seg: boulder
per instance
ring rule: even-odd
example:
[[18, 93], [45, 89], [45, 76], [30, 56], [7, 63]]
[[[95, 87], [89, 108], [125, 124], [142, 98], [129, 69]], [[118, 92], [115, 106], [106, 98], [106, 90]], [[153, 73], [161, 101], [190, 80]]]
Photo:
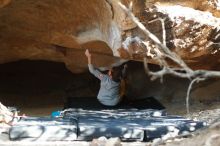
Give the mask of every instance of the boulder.
[[[0, 63], [4, 63], [26, 59], [31, 60], [46, 60], [65, 63], [66, 67], [74, 73], [79, 73], [84, 71], [87, 67], [84, 52], [86, 48], [90, 49], [93, 55], [94, 64], [100, 67], [120, 63], [122, 59], [137, 60], [141, 62], [146, 53], [142, 45], [134, 43], [125, 44], [128, 39], [136, 36], [149, 42], [149, 47], [152, 47], [152, 42], [145, 36], [140, 31], [128, 16], [119, 7], [118, 2], [120, 1], [128, 7], [132, 1], [132, 11], [145, 25], [150, 30], [162, 40], [162, 35], [161, 24], [159, 21], [149, 22], [156, 18], [166, 18], [165, 25], [167, 35], [166, 40], [167, 46], [178, 54], [194, 69], [210, 69], [219, 70], [218, 64], [219, 48], [219, 2], [214, 0], [210, 1], [205, 0], [195, 1], [186, 0], [188, 1], [178, 0], [172, 1], [152, 0], [145, 2], [145, 0], [79, 0], [22, 0], [0, 0]], [[158, 64], [149, 55], [149, 63]]]
[[94, 63], [99, 66], [106, 66], [114, 62], [118, 59], [112, 56], [119, 56], [116, 49], [120, 47], [121, 40], [121, 36], [119, 28], [115, 21], [113, 21], [113, 13], [111, 4], [108, 1], [102, 0], [89, 1], [85, 0], [80, 1], [76, 0], [66, 0], [62, 1], [58, 0], [42, 0], [38, 1], [32, 0], [28, 1], [24, 0], [19, 1], [13, 0], [8, 4], [4, 6], [4, 1], [1, 3], [2, 7], [0, 10], [0, 49], [1, 47], [0, 56], [1, 56], [0, 63], [4, 63], [14, 61], [25, 59], [34, 60], [47, 60], [59, 62], [64, 62], [69, 69], [73, 72], [82, 72], [86, 67], [86, 59], [84, 55], [85, 48], [89, 48], [93, 54], [94, 58]]

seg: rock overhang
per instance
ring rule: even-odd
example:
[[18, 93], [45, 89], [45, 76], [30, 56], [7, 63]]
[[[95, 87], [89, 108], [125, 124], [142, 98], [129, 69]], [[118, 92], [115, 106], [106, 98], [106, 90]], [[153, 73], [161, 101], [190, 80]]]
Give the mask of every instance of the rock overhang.
[[[153, 46], [152, 42], [148, 40], [127, 15], [123, 11], [118, 5], [119, 0], [73, 1], [68, 0], [62, 1], [43, 0], [37, 1], [29, 0], [31, 1], [22, 0], [18, 1], [12, 0], [1, 1], [0, 18], [0, 48], [1, 46], [0, 54], [1, 58], [0, 63], [4, 63], [23, 59], [36, 60], [47, 60], [65, 63], [68, 69], [75, 73], [79, 73], [85, 70], [87, 66], [84, 54], [85, 49], [89, 48], [94, 55], [94, 64], [98, 66], [108, 66], [122, 59], [143, 61], [143, 57], [147, 56], [150, 63], [157, 64], [146, 52], [145, 48], [135, 41], [128, 44], [127, 48], [123, 45], [129, 37], [132, 38], [137, 37], [149, 43], [149, 47]], [[162, 41], [161, 22], [149, 23], [152, 20], [161, 17], [166, 18], [165, 25], [167, 37], [167, 46], [181, 57], [194, 69], [209, 69], [220, 70], [218, 58], [219, 54], [219, 27], [219, 10], [216, 4], [209, 4], [206, 0], [201, 0], [201, 3], [188, 1], [162, 1], [128, 0], [130, 1], [121, 0], [121, 2], [127, 6], [133, 1], [132, 10], [134, 13], [145, 25], [149, 29]], [[178, 10], [185, 10], [180, 14], [175, 17], [171, 10], [178, 7]], [[210, 20], [208, 24], [204, 24], [203, 21], [198, 21], [199, 16], [203, 20]], [[192, 14], [190, 19], [188, 19], [189, 9]], [[207, 63], [206, 59], [210, 59], [210, 62]], [[207, 14], [206, 10], [209, 11], [209, 15], [204, 15]]]

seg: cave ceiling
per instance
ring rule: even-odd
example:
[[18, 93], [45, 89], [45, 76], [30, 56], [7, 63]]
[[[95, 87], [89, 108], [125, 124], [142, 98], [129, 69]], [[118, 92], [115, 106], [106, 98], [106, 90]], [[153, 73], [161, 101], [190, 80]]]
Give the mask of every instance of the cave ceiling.
[[[140, 30], [118, 5], [119, 0], [0, 0], [0, 64], [24, 59], [31, 60], [45, 60], [65, 63], [66, 67], [71, 71], [78, 74], [87, 68], [87, 63], [84, 54], [85, 49], [89, 48], [93, 55], [93, 63], [100, 67], [105, 67], [119, 64], [125, 60], [131, 60], [142, 61], [143, 57], [147, 57], [150, 63], [157, 64], [152, 57], [153, 51], [150, 56], [146, 51], [146, 47], [134, 40], [140, 39], [146, 41], [150, 49], [156, 47], [151, 40], [143, 34]], [[220, 5], [218, 0], [200, 0], [196, 1], [186, 0], [128, 0], [121, 0], [121, 2], [127, 6], [131, 6], [132, 11], [146, 27], [162, 41], [164, 41], [163, 37], [162, 23], [156, 19], [161, 18], [165, 20], [166, 44], [169, 49], [175, 52], [193, 69], [203, 69], [220, 70], [219, 64], [220, 20]]]

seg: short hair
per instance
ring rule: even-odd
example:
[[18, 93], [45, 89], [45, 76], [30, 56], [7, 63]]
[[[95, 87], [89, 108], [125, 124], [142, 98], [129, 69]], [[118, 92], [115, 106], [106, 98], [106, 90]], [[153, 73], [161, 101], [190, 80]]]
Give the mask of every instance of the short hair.
[[120, 82], [122, 75], [122, 71], [120, 67], [112, 67], [111, 72], [112, 76], [112, 80], [116, 82]]

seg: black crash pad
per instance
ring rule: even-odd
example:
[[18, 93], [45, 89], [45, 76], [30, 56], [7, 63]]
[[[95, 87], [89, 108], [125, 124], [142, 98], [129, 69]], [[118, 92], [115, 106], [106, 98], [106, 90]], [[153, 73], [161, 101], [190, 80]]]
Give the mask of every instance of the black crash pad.
[[128, 110], [128, 109], [122, 110], [124, 109], [118, 110], [102, 110], [96, 111], [77, 109], [68, 109], [63, 112], [63, 116], [66, 118], [78, 118], [78, 140], [92, 140], [93, 138], [97, 138], [101, 136], [110, 137], [119, 137], [123, 140], [128, 141], [134, 140], [141, 141], [147, 141], [151, 140], [155, 138], [160, 138], [167, 135], [172, 134], [178, 135], [187, 133], [192, 132], [196, 130], [205, 126], [205, 123], [186, 119], [182, 117], [178, 116], [168, 116], [164, 110], [156, 110], [150, 109], [142, 110], [132, 109]]
[[11, 140], [25, 140], [29, 139], [34, 140], [48, 141], [81, 140], [87, 141], [104, 136], [108, 138], [113, 137], [118, 137], [125, 141], [147, 141], [152, 140], [156, 138], [160, 138], [174, 136], [191, 132], [192, 132], [207, 125], [203, 122], [189, 120], [179, 116], [170, 116], [163, 110], [146, 109], [142, 110], [134, 109], [103, 110], [94, 110], [72, 109], [67, 109], [62, 111], [60, 117], [55, 119], [51, 118], [23, 118], [15, 125], [11, 129], [9, 135]]
[[58, 119], [42, 117], [43, 118], [35, 117], [24, 117], [19, 120], [16, 124], [12, 126], [9, 132], [9, 138], [12, 140], [24, 140], [37, 141], [35, 140], [42, 141], [63, 141], [76, 140], [77, 138], [77, 121], [74, 119], [69, 118], [67, 119]]

